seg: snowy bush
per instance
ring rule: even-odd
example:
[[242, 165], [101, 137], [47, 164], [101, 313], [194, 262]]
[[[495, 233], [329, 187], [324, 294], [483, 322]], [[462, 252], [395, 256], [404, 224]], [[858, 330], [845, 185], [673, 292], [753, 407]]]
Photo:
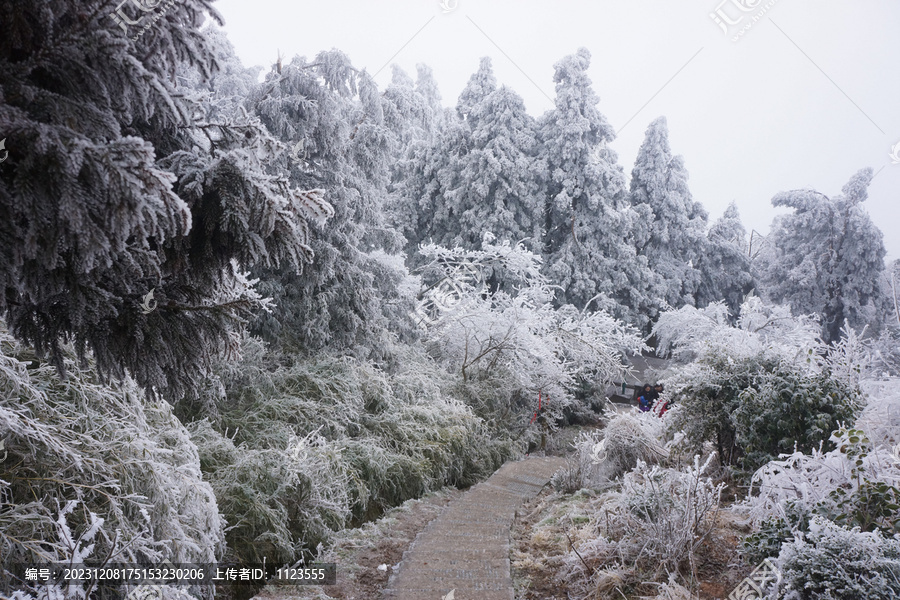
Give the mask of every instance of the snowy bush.
[[616, 478], [636, 467], [639, 462], [654, 464], [668, 455], [660, 440], [662, 429], [659, 420], [648, 414], [621, 414], [612, 418], [601, 433], [602, 439], [597, 441], [587, 435], [577, 446], [577, 452], [591, 465], [584, 470], [584, 485], [596, 485]]
[[265, 556], [278, 561], [293, 561], [346, 524], [378, 516], [385, 509], [446, 485], [471, 485], [497, 468], [512, 453], [513, 443], [493, 438], [468, 406], [448, 395], [456, 379], [418, 351], [405, 350], [396, 372], [389, 375], [366, 361], [326, 356], [304, 362], [265, 348], [258, 339], [245, 340], [245, 360], [224, 366], [219, 374], [226, 394], [218, 403], [221, 418], [215, 423], [201, 420], [188, 426], [199, 449], [203, 471], [217, 493], [221, 510], [231, 525], [227, 537], [231, 553], [242, 561], [255, 562]]
[[509, 376], [508, 389], [521, 391], [529, 398], [542, 394], [551, 417], [558, 418], [571, 397], [571, 390], [580, 379], [607, 381], [620, 378], [623, 372], [622, 358], [625, 352], [640, 352], [645, 347], [637, 331], [602, 312], [580, 311], [569, 305], [557, 309], [552, 306], [553, 293], [546, 279], [540, 272], [540, 258], [520, 245], [494, 244], [492, 235], [486, 233], [481, 250], [447, 249], [432, 244], [421, 246], [420, 252], [429, 262], [422, 268], [424, 288], [417, 311], [425, 332], [425, 338], [435, 353], [461, 375], [464, 381], [484, 379], [499, 371]]
[[865, 406], [858, 419], [855, 426], [865, 432], [873, 444], [893, 447], [900, 443], [900, 378], [890, 378], [881, 381], [873, 380], [866, 380], [861, 383], [861, 391], [866, 402]]
[[733, 413], [738, 443], [744, 455], [741, 461], [744, 468], [752, 469], [783, 453], [795, 450], [808, 452], [824, 443], [830, 447], [830, 434], [843, 423], [852, 422], [859, 409], [859, 393], [827, 373], [808, 376], [788, 368], [782, 363], [765, 373], [739, 394], [738, 404]]
[[623, 476], [621, 490], [600, 496], [597, 507], [603, 509], [595, 514], [580, 541], [577, 551], [570, 551], [564, 559], [560, 578], [567, 578], [576, 573], [587, 575], [590, 579], [593, 597], [612, 598], [624, 588], [636, 592], [639, 588], [648, 589], [648, 583], [669, 575], [669, 585], [657, 586], [661, 595], [684, 593], [681, 583], [696, 578], [695, 554], [713, 530], [723, 485], [714, 483], [708, 472], [712, 462], [712, 456], [702, 463], [696, 456], [693, 463], [681, 469], [668, 468], [639, 461], [636, 467]]
[[216, 493], [220, 508], [230, 523], [227, 538], [232, 556], [248, 562], [262, 563], [264, 558], [275, 563], [288, 563], [297, 560], [305, 546], [326, 539], [330, 531], [340, 528], [345, 524], [350, 512], [349, 477], [339, 451], [314, 432], [302, 438], [293, 438], [282, 448], [249, 448], [236, 446], [232, 440], [214, 431], [206, 420], [190, 425], [193, 438], [200, 449], [204, 472]]
[[[29, 562], [67, 562], [81, 556], [123, 562], [215, 563], [224, 551], [223, 525], [211, 487], [202, 480], [197, 449], [167, 403], [147, 400], [138, 386], [129, 380], [113, 386], [99, 383], [91, 371], [79, 368], [68, 353], [65, 359], [69, 377], [60, 381], [55, 368], [37, 360], [33, 353], [16, 342], [0, 324], [0, 439], [3, 443], [0, 460], [0, 563], [9, 577], [11, 564]], [[73, 542], [80, 538], [84, 545]]]
[[707, 473], [712, 460], [712, 455], [702, 465], [696, 456], [694, 463], [681, 470], [667, 469], [658, 465], [650, 466], [640, 460], [636, 468], [625, 475], [619, 501], [619, 514], [626, 533], [619, 543], [620, 549], [625, 548], [630, 560], [657, 575], [667, 572], [683, 571], [686, 566], [695, 574], [694, 554], [713, 528], [713, 517], [718, 510], [723, 484], [715, 484]]
[[900, 463], [886, 446], [874, 446], [860, 429], [846, 429], [835, 432], [830, 438], [835, 449], [828, 452], [813, 450], [809, 455], [798, 452], [770, 462], [755, 473], [752, 480], [751, 494], [746, 501], [756, 524], [771, 518], [785, 518], [791, 504], [796, 505], [802, 511], [815, 512], [849, 526], [859, 526], [867, 530], [881, 529], [892, 534], [899, 524], [900, 514], [896, 506], [900, 497]]
[[658, 584], [658, 593], [654, 596], [645, 600], [695, 600], [696, 596], [687, 588], [679, 584], [674, 573], [669, 575], [669, 580], [661, 584]]
[[842, 528], [819, 516], [813, 516], [808, 531], [782, 546], [776, 564], [783, 576], [777, 595], [778, 600], [860, 600], [890, 600], [900, 597], [900, 539], [883, 537], [879, 532], [863, 532]]
[[677, 405], [671, 412], [671, 428], [684, 434], [682, 441], [692, 452], [700, 452], [705, 441], [713, 441], [723, 464], [741, 466], [751, 471], [782, 453], [799, 449], [807, 452], [828, 440], [831, 433], [843, 423], [852, 423], [862, 406], [858, 382], [867, 365], [865, 347], [852, 332], [845, 332], [846, 337], [831, 347], [825, 347], [816, 338], [817, 327], [812, 319], [792, 317], [784, 307], [768, 307], [752, 296], [744, 303], [736, 326], [729, 326], [724, 306], [711, 305], [702, 311], [689, 307], [663, 314], [654, 330], [660, 342], [660, 351], [691, 361], [666, 380], [668, 392]]
[[783, 545], [809, 532], [813, 518], [823, 518], [835, 525], [865, 533], [877, 532], [889, 537], [900, 531], [900, 461], [887, 446], [872, 443], [863, 431], [856, 429], [844, 429], [834, 433], [831, 439], [836, 448], [829, 452], [814, 451], [809, 455], [798, 452], [767, 464], [754, 475], [751, 496], [745, 501], [756, 528], [743, 542], [743, 554], [748, 562], [755, 563], [764, 558], [777, 556]]
[[658, 354], [672, 356], [675, 360], [688, 361], [698, 357], [722, 352], [734, 358], [755, 356], [762, 353], [792, 361], [798, 360], [805, 361], [810, 351], [820, 348], [818, 337], [819, 327], [815, 318], [810, 316], [793, 316], [787, 306], [767, 305], [760, 298], [750, 295], [742, 303], [734, 326], [731, 325], [728, 310], [722, 302], [711, 303], [705, 309], [688, 306], [662, 313], [652, 330], [658, 341]]

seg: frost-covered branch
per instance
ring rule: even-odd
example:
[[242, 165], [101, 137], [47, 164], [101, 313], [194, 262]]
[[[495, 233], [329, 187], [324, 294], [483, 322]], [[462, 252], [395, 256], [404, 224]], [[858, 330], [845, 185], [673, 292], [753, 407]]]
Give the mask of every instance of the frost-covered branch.
[[[484, 376], [498, 368], [508, 371], [521, 389], [530, 394], [540, 391], [561, 402], [580, 377], [601, 382], [621, 377], [624, 367], [622, 359], [626, 352], [639, 352], [645, 347], [636, 331], [601, 311], [590, 313], [567, 306], [555, 310], [552, 305], [553, 293], [546, 279], [540, 272], [540, 259], [521, 245], [513, 246], [509, 243], [494, 244], [492, 236], [486, 236], [481, 250], [447, 249], [432, 244], [421, 246], [420, 253], [430, 260], [422, 267], [423, 285], [417, 309], [427, 340], [440, 350], [441, 357], [460, 370], [467, 381], [474, 370]], [[490, 355], [488, 364], [481, 362]]]

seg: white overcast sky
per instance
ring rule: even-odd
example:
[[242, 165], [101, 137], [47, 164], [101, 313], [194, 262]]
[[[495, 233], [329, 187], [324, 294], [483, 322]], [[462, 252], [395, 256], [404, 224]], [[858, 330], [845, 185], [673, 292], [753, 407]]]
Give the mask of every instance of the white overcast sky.
[[[276, 0], [220, 0], [214, 5], [226, 19], [225, 29], [245, 65], [271, 67], [278, 55], [313, 57], [318, 51], [337, 48], [348, 54], [355, 66], [372, 72], [382, 89], [390, 82], [390, 64], [396, 63], [414, 76], [417, 62], [432, 67], [446, 106], [452, 106], [483, 55], [492, 57], [498, 82], [509, 85], [524, 98], [528, 111], [537, 117], [553, 107], [553, 63], [583, 46], [592, 52], [591, 76], [604, 114], [619, 133], [613, 145], [628, 176], [648, 123], [660, 115], [667, 116], [673, 153], [684, 155], [693, 194], [716, 219], [734, 199], [747, 229], [767, 233], [775, 210], [769, 201], [779, 191], [810, 187], [830, 196], [836, 194], [858, 169], [869, 166], [878, 171], [865, 206], [884, 234], [889, 259], [900, 258], [900, 164], [893, 164], [890, 153], [900, 141], [900, 2], [893, 0], [548, 0], [443, 0], [449, 12], [442, 10], [442, 0], [334, 0], [327, 2]], [[710, 15], [716, 12], [735, 22], [726, 34]], [[749, 24], [737, 42], [730, 39]]]

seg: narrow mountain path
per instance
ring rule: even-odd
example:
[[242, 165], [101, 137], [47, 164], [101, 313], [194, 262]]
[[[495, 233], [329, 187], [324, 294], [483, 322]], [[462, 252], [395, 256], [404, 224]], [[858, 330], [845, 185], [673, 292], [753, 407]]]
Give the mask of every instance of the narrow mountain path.
[[454, 590], [453, 600], [514, 600], [509, 557], [510, 529], [517, 509], [524, 501], [537, 495], [555, 471], [566, 464], [563, 457], [530, 457], [523, 460], [505, 464], [487, 480], [470, 488], [463, 496], [452, 502], [420, 533], [404, 554], [397, 573], [392, 576], [382, 596], [382, 600], [441, 600]]

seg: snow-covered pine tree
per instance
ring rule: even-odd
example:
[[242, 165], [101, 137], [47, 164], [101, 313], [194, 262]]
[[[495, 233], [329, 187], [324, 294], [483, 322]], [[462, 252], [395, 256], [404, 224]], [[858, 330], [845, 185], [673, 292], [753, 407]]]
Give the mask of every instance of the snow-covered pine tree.
[[858, 171], [843, 188], [843, 194], [832, 198], [810, 189], [794, 190], [777, 194], [772, 200], [773, 206], [793, 208], [793, 213], [776, 217], [769, 237], [772, 247], [771, 255], [761, 267], [760, 277], [764, 285], [764, 290], [775, 302], [788, 303], [796, 314], [815, 313], [821, 315], [824, 339], [832, 343], [840, 338], [845, 321], [855, 329], [862, 327], [879, 312], [885, 299], [879, 292], [885, 254], [882, 233], [861, 206], [868, 196], [867, 189], [873, 177], [872, 168]]
[[884, 291], [883, 293], [888, 299], [888, 305], [887, 310], [889, 314], [886, 319], [892, 328], [900, 328], [900, 259], [895, 259], [886, 268], [884, 283], [883, 287]]
[[281, 160], [286, 166], [291, 162], [291, 180], [301, 187], [326, 188], [335, 213], [328, 226], [311, 244], [317, 256], [317, 268], [298, 275], [281, 268], [259, 272], [260, 290], [274, 298], [278, 309], [272, 315], [263, 315], [254, 328], [268, 339], [277, 340], [285, 348], [314, 353], [327, 345], [337, 351], [369, 352], [384, 345], [372, 342], [391, 324], [382, 311], [396, 296], [401, 273], [379, 258], [385, 253], [398, 252], [403, 240], [386, 222], [384, 211], [393, 138], [384, 121], [381, 98], [370, 75], [355, 69], [344, 54], [336, 50], [321, 53], [312, 61], [297, 56], [279, 72], [273, 69], [251, 102], [262, 120], [272, 133], [291, 148], [300, 148], [298, 159], [283, 153]]
[[382, 108], [385, 125], [396, 135], [395, 158], [404, 156], [409, 145], [415, 140], [431, 140], [433, 128], [431, 108], [426, 98], [416, 91], [414, 80], [401, 68], [397, 65], [392, 65], [392, 81], [383, 94]]
[[696, 306], [701, 307], [722, 299], [728, 307], [732, 315], [737, 315], [741, 304], [746, 296], [754, 288], [754, 280], [750, 272], [751, 262], [749, 255], [746, 231], [741, 221], [737, 206], [733, 201], [721, 217], [712, 226], [707, 234], [707, 243], [695, 266], [700, 272], [699, 286], [696, 293]]
[[[641, 218], [637, 243], [639, 253], [646, 257], [653, 274], [652, 296], [676, 308], [688, 304], [693, 305], [700, 283], [700, 273], [695, 266], [705, 251], [706, 212], [699, 203], [693, 201], [687, 184], [688, 174], [681, 157], [672, 155], [669, 144], [666, 117], [659, 117], [650, 124], [632, 170], [630, 201]], [[648, 316], [655, 317], [655, 310]]]
[[597, 108], [599, 99], [593, 90], [587, 71], [590, 64], [590, 52], [582, 47], [576, 54], [565, 57], [555, 64], [556, 99], [555, 108], [540, 119], [540, 134], [543, 144], [540, 156], [546, 161], [548, 172], [545, 191], [543, 245], [545, 272], [553, 284], [562, 288], [558, 301], [582, 307], [600, 294], [591, 308], [602, 308], [632, 323], [643, 326], [647, 319], [641, 314], [649, 303], [646, 293], [649, 274], [645, 257], [638, 256], [635, 249], [636, 214], [627, 204], [624, 175], [615, 153], [606, 145], [616, 137], [614, 130]]
[[435, 149], [437, 161], [442, 165], [438, 177], [441, 187], [437, 195], [429, 196], [431, 203], [424, 207], [429, 218], [423, 225], [421, 236], [423, 241], [431, 241], [449, 247], [478, 248], [486, 231], [513, 243], [528, 239], [533, 247], [540, 246], [541, 208], [540, 178], [543, 170], [541, 162], [536, 159], [537, 139], [534, 120], [527, 114], [521, 98], [507, 87], [497, 88], [489, 58], [482, 58], [479, 69], [471, 78], [460, 96], [456, 109], [459, 120], [448, 127], [446, 140], [452, 140], [454, 145]]
[[479, 63], [479, 68], [470, 78], [458, 99], [456, 107], [456, 114], [462, 120], [470, 124], [470, 130], [474, 130], [477, 126], [479, 120], [486, 116], [482, 104], [489, 95], [497, 90], [497, 82], [493, 72], [491, 58], [482, 56]]
[[426, 157], [436, 134], [428, 100], [415, 90], [415, 81], [397, 65], [393, 65], [392, 83], [385, 90], [382, 103], [385, 125], [393, 136], [391, 179], [385, 206], [388, 222], [407, 239], [407, 250], [413, 252], [418, 238], [419, 224], [418, 192], [426, 185], [422, 176]]
[[473, 146], [462, 169], [462, 186], [452, 192], [466, 199], [467, 209], [460, 214], [460, 238], [472, 244], [481, 239], [484, 232], [491, 231], [501, 240], [509, 240], [513, 243], [528, 239], [527, 245], [539, 251], [541, 247], [543, 202], [542, 185], [546, 170], [546, 164], [537, 157], [538, 143], [535, 121], [526, 111], [521, 97], [505, 85], [486, 96], [476, 110], [482, 114], [472, 123], [471, 138]]
[[[420, 243], [427, 242], [453, 247], [460, 244], [460, 216], [466, 209], [468, 199], [461, 193], [453, 192], [466, 185], [461, 175], [472, 149], [471, 128], [478, 120], [480, 113], [479, 106], [487, 95], [496, 90], [496, 81], [492, 71], [489, 59], [483, 59], [477, 72], [471, 76], [459, 99], [455, 113], [448, 113], [433, 143], [420, 157], [424, 160], [407, 189], [411, 195], [418, 213], [418, 224], [409, 248], [412, 252]], [[427, 75], [425, 82], [430, 81], [431, 71], [422, 69], [420, 64], [418, 90], [427, 91], [431, 88], [422, 85], [423, 75]], [[409, 257], [415, 265], [419, 257], [414, 253]], [[480, 244], [480, 236], [475, 242]]]
[[450, 111], [443, 107], [442, 100], [437, 83], [434, 77], [432, 69], [428, 65], [422, 64], [416, 64], [417, 71], [416, 88], [417, 93], [424, 98], [429, 109], [429, 117], [431, 121], [431, 127], [438, 130], [446, 121], [449, 117]]
[[0, 127], [11, 151], [0, 172], [0, 308], [15, 336], [50, 356], [62, 371], [60, 340], [72, 339], [83, 357], [90, 348], [102, 373], [120, 378], [130, 371], [142, 386], [176, 398], [196, 385], [215, 351], [232, 346], [259, 298], [239, 272], [253, 263], [285, 263], [297, 268], [312, 256], [307, 216], [327, 217], [330, 209], [319, 191], [302, 192], [264, 168], [260, 155], [272, 140], [251, 118], [221, 123], [209, 119], [216, 110], [200, 98], [180, 93], [174, 80], [179, 64], [187, 64], [208, 78], [217, 65], [210, 39], [197, 31], [207, 13], [220, 20], [208, 0], [179, 0], [154, 13], [100, 0], [27, 0], [3, 5], [4, 31], [0, 45]]

